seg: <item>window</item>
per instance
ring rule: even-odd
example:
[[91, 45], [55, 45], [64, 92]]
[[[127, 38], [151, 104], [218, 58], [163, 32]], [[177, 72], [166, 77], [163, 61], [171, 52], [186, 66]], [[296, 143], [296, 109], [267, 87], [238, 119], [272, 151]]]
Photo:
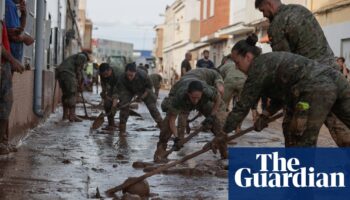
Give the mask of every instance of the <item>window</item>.
[[214, 16], [215, 8], [215, 0], [210, 0], [210, 17]]
[[207, 1], [209, 0], [203, 0], [203, 13], [202, 11], [203, 15], [203, 19], [204, 21], [207, 17]]

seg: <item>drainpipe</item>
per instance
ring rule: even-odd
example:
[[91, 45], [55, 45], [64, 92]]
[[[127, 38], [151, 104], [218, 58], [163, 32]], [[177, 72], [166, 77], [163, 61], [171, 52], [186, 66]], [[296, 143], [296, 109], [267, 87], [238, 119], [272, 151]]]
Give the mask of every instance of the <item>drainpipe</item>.
[[36, 3], [36, 35], [35, 42], [36, 40], [35, 47], [35, 64], [34, 85], [34, 99], [33, 110], [35, 114], [39, 117], [43, 117], [42, 104], [42, 67], [44, 63], [44, 38], [45, 40], [44, 31], [45, 7], [45, 5], [44, 0], [37, 0]]

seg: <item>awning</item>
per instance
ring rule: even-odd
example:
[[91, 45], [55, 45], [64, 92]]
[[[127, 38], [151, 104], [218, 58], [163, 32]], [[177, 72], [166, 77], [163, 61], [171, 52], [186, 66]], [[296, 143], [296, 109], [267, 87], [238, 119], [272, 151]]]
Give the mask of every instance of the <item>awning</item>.
[[244, 23], [239, 23], [219, 30], [218, 33], [221, 36], [233, 35], [237, 35], [245, 33], [254, 32], [255, 30], [255, 28], [254, 27], [250, 27], [243, 24]]

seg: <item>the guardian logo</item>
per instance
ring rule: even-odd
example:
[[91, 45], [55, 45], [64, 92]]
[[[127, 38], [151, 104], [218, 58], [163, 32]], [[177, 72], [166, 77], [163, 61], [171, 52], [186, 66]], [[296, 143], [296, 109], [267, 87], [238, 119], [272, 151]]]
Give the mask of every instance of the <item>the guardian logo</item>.
[[258, 172], [254, 171], [250, 168], [240, 168], [235, 170], [234, 175], [234, 181], [237, 186], [241, 188], [287, 188], [291, 187], [298, 188], [342, 188], [346, 187], [345, 180], [345, 174], [339, 171], [327, 173], [319, 171], [314, 167], [304, 167], [302, 162], [297, 158], [293, 157], [288, 159], [279, 156], [278, 151], [270, 153], [262, 154], [256, 154], [255, 160], [258, 165], [259, 163]]

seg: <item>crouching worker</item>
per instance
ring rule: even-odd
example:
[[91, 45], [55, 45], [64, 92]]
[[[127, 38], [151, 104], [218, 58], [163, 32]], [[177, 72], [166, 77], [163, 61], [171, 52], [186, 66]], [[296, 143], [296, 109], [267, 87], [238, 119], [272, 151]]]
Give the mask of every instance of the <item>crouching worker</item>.
[[107, 127], [103, 128], [103, 130], [111, 131], [115, 131], [116, 125], [114, 119], [116, 112], [116, 108], [118, 101], [118, 94], [117, 90], [118, 78], [122, 73], [122, 71], [117, 67], [112, 67], [107, 63], [102, 63], [99, 68], [99, 71], [101, 79], [102, 92], [100, 94], [104, 104], [105, 113], [107, 113], [108, 125]]
[[[154, 155], [154, 162], [162, 162], [166, 161], [166, 150], [168, 141], [173, 134], [175, 136], [174, 147], [178, 150], [183, 146], [181, 145], [183, 137], [179, 137], [177, 129], [175, 125], [175, 121], [178, 115], [182, 113], [188, 113], [193, 110], [197, 110], [205, 116], [207, 117], [202, 124], [205, 126], [210, 126], [212, 131], [217, 138], [224, 138], [225, 136], [221, 130], [226, 118], [226, 108], [224, 102], [223, 102], [219, 93], [214, 87], [209, 86], [204, 82], [197, 79], [182, 79], [177, 82], [176, 91], [172, 91], [175, 95], [164, 99], [161, 106], [163, 111], [166, 112], [166, 116], [163, 121], [157, 145], [157, 149]], [[227, 158], [226, 146], [214, 142], [219, 148], [222, 158]], [[186, 120], [179, 119], [178, 122], [186, 123]]]
[[82, 92], [83, 82], [83, 70], [84, 66], [87, 62], [89, 60], [89, 56], [88, 52], [84, 51], [83, 52], [75, 54], [69, 57], [62, 62], [57, 69], [57, 78], [59, 82], [60, 87], [62, 91], [63, 118], [61, 119], [64, 120], [69, 119], [69, 121], [74, 122], [81, 122], [82, 120], [78, 117], [77, 117], [75, 112], [76, 106], [76, 97], [78, 92]]
[[[150, 79], [148, 75], [142, 70], [137, 70], [135, 63], [130, 63], [126, 65], [125, 72], [121, 74], [118, 83], [118, 91], [119, 95], [120, 105], [123, 106], [131, 102], [134, 96], [138, 96], [137, 97], [136, 101], [141, 102], [143, 101], [146, 105], [153, 119], [154, 119], [158, 126], [161, 126], [162, 118], [156, 106], [157, 99], [153, 91], [152, 84]], [[129, 106], [127, 106], [120, 109], [120, 119], [119, 130], [121, 135], [126, 135], [126, 125], [129, 115]]]

